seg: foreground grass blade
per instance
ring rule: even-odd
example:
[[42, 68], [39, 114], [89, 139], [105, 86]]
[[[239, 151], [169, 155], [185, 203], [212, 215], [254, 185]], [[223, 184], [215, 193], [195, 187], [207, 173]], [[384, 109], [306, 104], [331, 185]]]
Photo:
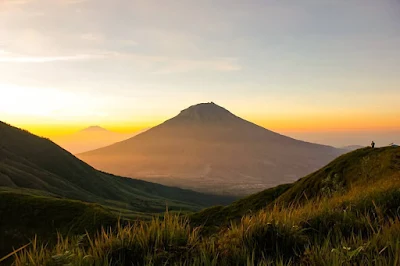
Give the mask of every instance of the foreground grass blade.
[[15, 250], [11, 253], [2, 258], [0, 258], [0, 262], [4, 261], [8, 258], [12, 256], [22, 250], [29, 246], [32, 243], [29, 243], [25, 245], [16, 250]]

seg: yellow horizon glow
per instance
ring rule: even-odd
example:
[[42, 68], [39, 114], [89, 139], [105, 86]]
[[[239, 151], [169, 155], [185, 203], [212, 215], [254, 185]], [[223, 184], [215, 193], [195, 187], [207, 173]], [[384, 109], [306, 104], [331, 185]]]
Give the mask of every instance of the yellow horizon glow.
[[[11, 85], [0, 84], [0, 88], [5, 100], [0, 107], [0, 120], [29, 131], [34, 134], [48, 138], [72, 134], [90, 126], [98, 125], [116, 133], [132, 133], [153, 127], [171, 118], [179, 113], [173, 103], [169, 106], [163, 106], [163, 102], [156, 99], [151, 103], [142, 102], [138, 100], [126, 99], [121, 96], [107, 97], [103, 94], [93, 95], [86, 93], [77, 94], [67, 90], [54, 90], [43, 88], [20, 87]], [[253, 111], [239, 102], [229, 102], [221, 104], [238, 116], [273, 131], [282, 132], [314, 132], [335, 131], [339, 132], [361, 130], [400, 130], [400, 112], [393, 109], [397, 102], [395, 95], [373, 95], [365, 94], [364, 98], [370, 102], [376, 100], [387, 103], [380, 108], [365, 110], [364, 106], [346, 106], [346, 109], [339, 109], [335, 107], [325, 108], [320, 105], [314, 106], [307, 103], [299, 103], [293, 100], [282, 102], [282, 99], [275, 99], [266, 104], [260, 101], [255, 100]], [[131, 109], [133, 102], [140, 112], [136, 112], [136, 109]], [[181, 110], [187, 105], [180, 102]], [[150, 103], [157, 109], [152, 110]], [[165, 107], [166, 112], [159, 106]]]
[[[65, 136], [73, 134], [91, 126], [96, 126], [91, 124], [66, 125], [43, 125], [37, 124], [39, 125], [21, 123], [13, 124], [8, 121], [4, 121], [14, 126], [26, 130], [33, 134], [37, 135], [41, 137], [49, 137], [47, 138]], [[97, 125], [99, 126], [113, 132], [118, 133], [135, 133], [151, 127], [157, 124], [152, 125], [150, 122], [149, 124], [145, 123], [147, 124], [133, 125], [125, 127], [123, 125], [119, 126], [112, 126], [106, 124], [102, 125]]]
[[[306, 116], [308, 115], [270, 117], [266, 118], [254, 117], [243, 117], [247, 120], [270, 130], [277, 132], [340, 132], [363, 131], [386, 131], [399, 130], [400, 118], [394, 115], [390, 116], [375, 114], [366, 114], [348, 117], [349, 116], [327, 115], [320, 115]], [[98, 125], [110, 131], [118, 133], [133, 133], [159, 125], [169, 118], [137, 122], [128, 121], [115, 123], [106, 121], [104, 123], [94, 124], [89, 122], [71, 123], [36, 123], [22, 122], [13, 124], [12, 121], [4, 121], [10, 124], [29, 131], [34, 134], [44, 137], [53, 137], [69, 135], [82, 130], [90, 126]]]
[[[98, 125], [110, 131], [121, 133], [132, 133], [155, 126], [178, 114], [176, 101], [167, 106], [161, 99], [153, 99], [149, 103], [133, 98], [127, 98], [117, 95], [111, 95], [79, 93], [62, 89], [23, 87], [6, 84], [0, 84], [0, 89], [5, 100], [0, 104], [0, 120], [29, 131], [39, 136], [52, 137], [72, 134], [93, 125]], [[400, 112], [395, 107], [397, 103], [397, 94], [393, 92], [389, 94], [364, 94], [362, 100], [357, 104], [346, 103], [341, 106], [325, 106], [319, 102], [313, 103], [306, 101], [300, 102], [293, 98], [272, 98], [267, 103], [263, 100], [254, 99], [254, 106], [244, 105], [240, 102], [231, 101], [221, 104], [238, 116], [273, 131], [282, 132], [308, 132], [370, 130], [400, 130]], [[329, 94], [325, 97], [330, 99], [334, 102], [342, 102], [338, 96]], [[376, 104], [369, 108], [363, 102]], [[181, 109], [188, 106], [184, 103], [179, 103]], [[132, 109], [133, 104], [136, 109]]]

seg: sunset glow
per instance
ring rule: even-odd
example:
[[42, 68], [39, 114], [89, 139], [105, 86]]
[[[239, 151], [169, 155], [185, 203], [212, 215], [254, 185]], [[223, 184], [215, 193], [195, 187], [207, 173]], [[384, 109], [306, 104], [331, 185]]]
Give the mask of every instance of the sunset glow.
[[[1, 95], [0, 120], [29, 130], [36, 134], [52, 138], [71, 134], [89, 126], [99, 125], [113, 132], [130, 133], [154, 126], [176, 115], [183, 109], [197, 103], [214, 101], [237, 115], [271, 130], [295, 136], [299, 133], [319, 134], [336, 132], [341, 141], [329, 141], [331, 145], [352, 144], [344, 136], [353, 132], [390, 135], [381, 141], [400, 142], [397, 134], [400, 130], [399, 88], [400, 82], [400, 36], [399, 4], [392, 1], [302, 1], [296, 4], [277, 1], [232, 1], [224, 4], [208, 1], [179, 3], [167, 0], [162, 6], [155, 1], [112, 1], [26, 0], [22, 1], [6, 0], [0, 2], [0, 89]], [[309, 141], [317, 141], [317, 138], [302, 136]]]

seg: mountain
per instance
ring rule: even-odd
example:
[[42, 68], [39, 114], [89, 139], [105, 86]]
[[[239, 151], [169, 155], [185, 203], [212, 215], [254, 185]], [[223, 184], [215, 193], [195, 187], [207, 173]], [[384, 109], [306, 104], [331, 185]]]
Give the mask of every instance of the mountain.
[[109, 131], [99, 126], [91, 126], [89, 127], [84, 129], [80, 131], [81, 133], [84, 132], [109, 132]]
[[215, 193], [248, 194], [273, 186], [294, 181], [300, 177], [316, 170], [345, 151], [333, 147], [315, 144], [297, 140], [278, 134], [236, 116], [227, 110], [213, 103], [204, 103], [192, 106], [182, 111], [175, 117], [130, 139], [100, 149], [76, 155], [82, 160], [99, 169], [120, 175], [155, 181], [159, 183]]
[[[380, 188], [389, 187], [395, 184], [392, 188], [400, 187], [400, 149], [395, 147], [376, 148], [374, 149], [367, 147], [342, 155], [317, 171], [308, 175], [293, 183], [282, 185], [262, 191], [239, 200], [227, 206], [214, 206], [191, 215], [192, 224], [208, 227], [228, 225], [231, 220], [236, 220], [247, 214], [255, 213], [268, 207], [272, 208], [283, 205], [287, 208], [291, 206], [297, 206], [302, 202], [310, 202], [320, 199], [329, 198], [343, 194], [349, 193], [353, 190], [364, 191], [367, 195], [368, 189], [361, 189], [357, 190], [357, 188], [367, 186], [375, 188]], [[398, 206], [399, 201], [392, 199], [393, 203]], [[399, 194], [400, 190], [396, 193]]]
[[153, 183], [111, 175], [97, 170], [83, 162], [47, 139], [41, 138], [22, 130], [0, 122], [0, 187], [32, 189], [52, 194], [54, 196], [99, 203], [113, 208], [117, 210], [127, 209], [142, 212], [164, 212], [167, 204], [170, 209], [187, 210], [196, 210], [219, 203], [227, 205], [233, 198], [219, 196], [207, 195], [177, 188], [168, 187]]
[[141, 131], [129, 134], [113, 132], [99, 126], [92, 126], [77, 132], [69, 135], [59, 136], [52, 138], [54, 142], [65, 149], [74, 154], [80, 153], [92, 150], [110, 145], [114, 143], [128, 139], [144, 131]]

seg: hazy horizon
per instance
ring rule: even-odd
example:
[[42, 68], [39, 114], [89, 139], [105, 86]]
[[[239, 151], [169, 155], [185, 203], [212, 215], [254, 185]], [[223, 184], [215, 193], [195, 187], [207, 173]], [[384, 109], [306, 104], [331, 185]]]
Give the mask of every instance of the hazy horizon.
[[196, 103], [214, 101], [241, 117], [271, 130], [302, 140], [336, 146], [353, 145], [368, 145], [372, 139], [383, 145], [400, 141], [400, 108], [398, 108], [400, 60], [400, 3], [392, 0], [313, 1], [309, 0], [296, 2], [282, 1], [187, 1], [179, 3], [174, 1], [158, 1], [54, 0], [2, 0], [0, 6], [0, 86], [3, 101], [0, 107], [0, 120], [28, 130], [38, 135], [53, 138], [70, 134], [92, 125], [99, 125], [118, 133], [130, 133], [154, 126], [178, 114], [180, 110]]
[[[374, 141], [378, 147], [386, 146], [392, 143], [400, 144], [400, 130], [380, 131], [382, 130], [366, 131], [361, 130], [345, 131], [346, 132], [336, 131], [296, 131], [274, 130], [277, 133], [300, 140], [319, 144], [328, 145], [339, 148], [355, 145], [365, 146], [369, 146], [372, 140]], [[110, 130], [110, 132], [119, 133], [124, 136], [128, 136], [137, 134], [149, 128], [145, 128], [141, 130], [135, 130], [131, 132], [118, 132]], [[65, 134], [55, 137], [50, 135], [45, 137], [52, 139], [67, 137], [75, 134], [73, 133], [63, 133]], [[156, 124], [150, 127], [156, 126], [159, 124]], [[126, 137], [123, 137], [119, 140], [122, 140]], [[99, 147], [103, 147], [101, 144]], [[271, 128], [266, 128], [271, 130]], [[78, 133], [79, 131], [74, 132]]]
[[[140, 127], [128, 126], [125, 128], [101, 126], [103, 124], [89, 124], [86, 126], [78, 126], [66, 127], [62, 125], [44, 125], [45, 130], [35, 127], [35, 125], [28, 126], [16, 124], [11, 121], [3, 121], [30, 131], [32, 133], [40, 136], [49, 138], [64, 148], [73, 153], [82, 152], [92, 150], [85, 148], [79, 148], [83, 141], [90, 139], [92, 143], [89, 147], [100, 148], [131, 137], [160, 124], [178, 114], [178, 111], [176, 114], [165, 118], [152, 124], [149, 123], [146, 127]], [[342, 130], [317, 130], [313, 131], [293, 129], [285, 130], [275, 129], [248, 119], [249, 121], [280, 134], [288, 136], [296, 139], [314, 143], [322, 144], [340, 148], [346, 146], [353, 145], [368, 146], [372, 140], [376, 143], [378, 147], [389, 145], [391, 143], [400, 143], [400, 129], [386, 130], [375, 129], [369, 130], [364, 129]], [[106, 130], [105, 136], [98, 132], [95, 134], [86, 133], [84, 139], [79, 133], [93, 126], [98, 126]], [[115, 134], [111, 139], [108, 134]], [[234, 110], [229, 110], [236, 114]], [[98, 140], [97, 144], [94, 143]]]

